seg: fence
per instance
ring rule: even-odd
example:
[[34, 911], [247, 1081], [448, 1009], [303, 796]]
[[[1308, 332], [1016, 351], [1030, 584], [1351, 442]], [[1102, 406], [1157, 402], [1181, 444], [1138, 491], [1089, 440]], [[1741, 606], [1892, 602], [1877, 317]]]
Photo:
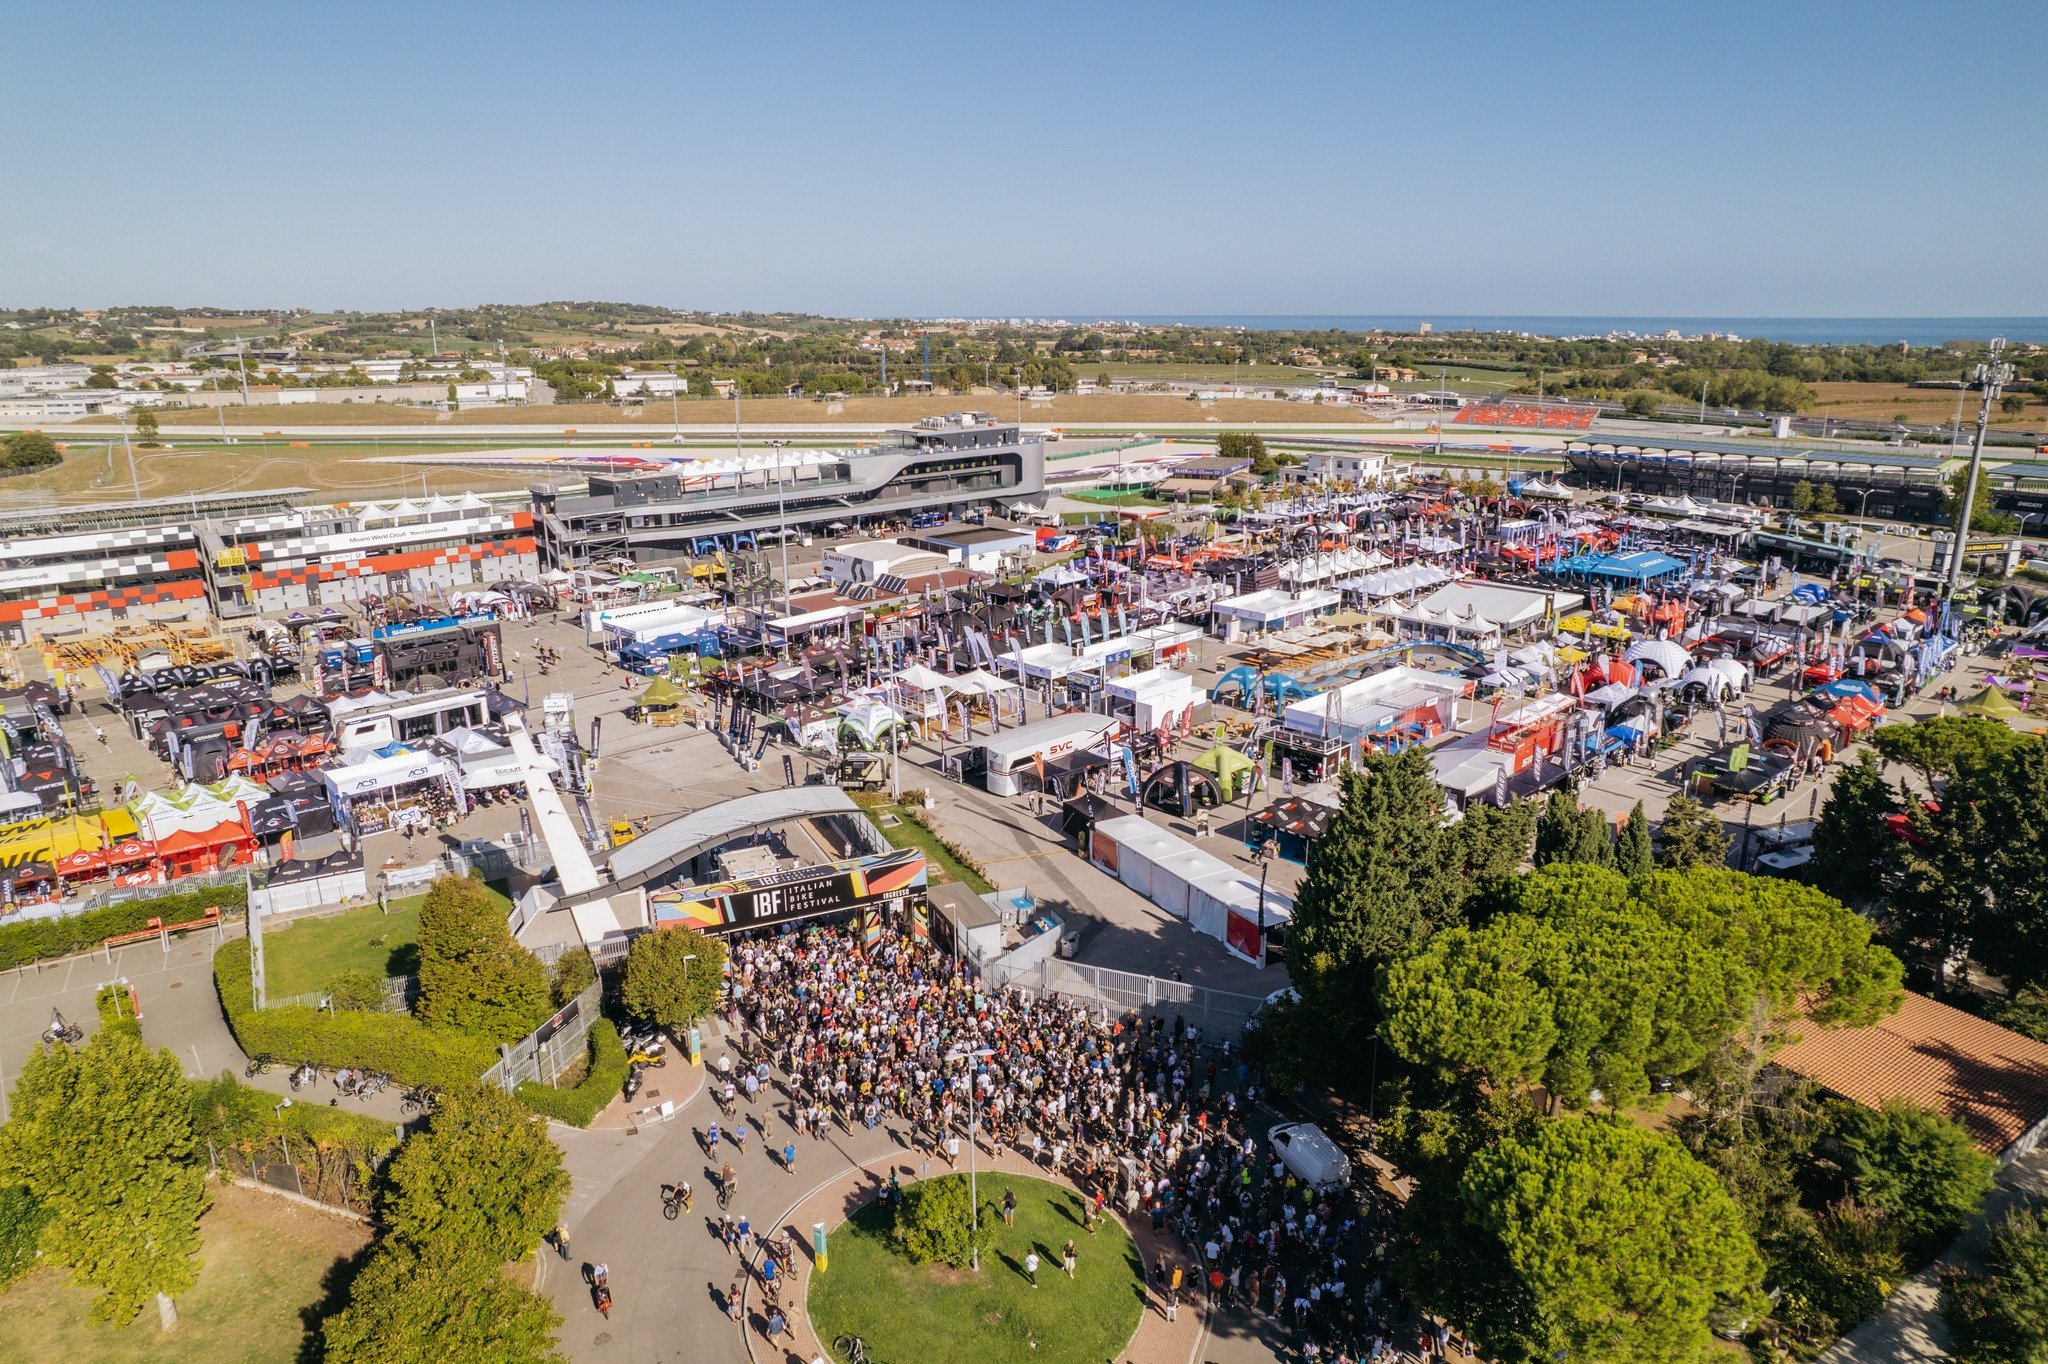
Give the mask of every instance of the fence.
[[[377, 1008], [384, 1012], [410, 1014], [420, 996], [419, 981], [417, 975], [387, 976], [383, 981], [383, 997]], [[317, 1008], [326, 1007], [330, 991], [315, 991], [282, 998], [268, 996], [266, 1003], [268, 1007], [300, 1005]]]
[[213, 1172], [253, 1182], [366, 1217], [372, 1213], [374, 1200], [373, 1178], [350, 1153], [339, 1150], [323, 1151], [314, 1143], [280, 1134], [254, 1154], [232, 1147], [221, 1147], [209, 1138], [206, 1144]]
[[993, 967], [988, 978], [992, 987], [1022, 989], [1042, 998], [1056, 995], [1104, 1007], [1114, 1013], [1135, 1011], [1144, 1016], [1179, 1017], [1209, 1033], [1236, 1033], [1265, 1001], [1261, 996], [1229, 992], [1148, 975], [1106, 969], [1053, 958], [1013, 971]]
[[484, 1073], [480, 1080], [510, 1092], [527, 1081], [550, 1086], [558, 1076], [585, 1057], [587, 1032], [599, 1015], [601, 986], [594, 983], [527, 1037], [512, 1045], [502, 1046], [500, 1060]]

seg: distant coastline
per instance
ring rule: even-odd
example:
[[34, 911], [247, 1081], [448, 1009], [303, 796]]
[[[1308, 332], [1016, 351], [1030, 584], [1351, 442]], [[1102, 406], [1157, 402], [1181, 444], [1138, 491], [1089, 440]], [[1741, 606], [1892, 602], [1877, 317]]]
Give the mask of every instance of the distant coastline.
[[1372, 315], [1171, 315], [1087, 316], [1076, 321], [1243, 328], [1253, 330], [1413, 331], [1425, 321], [1438, 333], [1469, 330], [1531, 334], [1552, 337], [1604, 336], [1621, 332], [1656, 338], [1671, 330], [1688, 337], [1712, 333], [1796, 344], [1889, 345], [1903, 342], [1916, 348], [1935, 347], [1952, 340], [1984, 341], [1999, 335], [2010, 341], [2048, 344], [2048, 317], [1924, 317], [1868, 318], [1470, 315], [1409, 313]]

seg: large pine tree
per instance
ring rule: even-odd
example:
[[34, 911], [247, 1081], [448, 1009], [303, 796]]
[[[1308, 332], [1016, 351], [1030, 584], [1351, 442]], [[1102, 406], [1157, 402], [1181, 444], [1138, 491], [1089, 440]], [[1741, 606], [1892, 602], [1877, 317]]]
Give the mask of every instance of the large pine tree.
[[1374, 974], [1382, 964], [1462, 917], [1466, 887], [1452, 867], [1444, 822], [1444, 797], [1425, 752], [1413, 748], [1398, 755], [1368, 755], [1362, 768], [1344, 774], [1344, 803], [1325, 834], [1310, 845], [1306, 876], [1296, 896], [1290, 951], [1290, 970], [1305, 1004], [1324, 1027], [1329, 1053], [1362, 1068], [1376, 1012], [1373, 1000]]

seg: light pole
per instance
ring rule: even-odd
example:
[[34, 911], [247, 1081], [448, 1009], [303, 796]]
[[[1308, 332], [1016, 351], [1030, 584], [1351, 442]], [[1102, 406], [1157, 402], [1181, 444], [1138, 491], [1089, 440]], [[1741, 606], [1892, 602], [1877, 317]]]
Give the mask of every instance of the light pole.
[[[978, 1180], [977, 1176], [976, 1105], [977, 1086], [973, 1066], [968, 1067], [969, 1108], [968, 1140], [970, 1161], [970, 1245], [971, 1267], [974, 1271], [979, 1272], [978, 1229]], [[976, 1049], [955, 1049], [944, 1058], [949, 1062], [985, 1059], [993, 1055], [993, 1048], [984, 1047]]]
[[789, 533], [787, 528], [784, 477], [783, 452], [788, 440], [773, 440], [769, 442], [776, 465], [775, 474], [778, 499], [778, 527], [783, 595], [783, 608], [786, 616], [792, 612], [789, 579], [788, 543]]
[[2013, 367], [2000, 361], [2005, 342], [2003, 338], [1994, 338], [1990, 343], [1986, 361], [1976, 367], [1975, 376], [1980, 384], [1982, 393], [1971, 457], [1959, 505], [1944, 595], [1945, 599], [1952, 600], [1959, 587], [1967, 545], [1967, 536], [1972, 516], [1976, 482], [1980, 475], [1987, 429], [1992, 409], [2003, 387], [2014, 375]]

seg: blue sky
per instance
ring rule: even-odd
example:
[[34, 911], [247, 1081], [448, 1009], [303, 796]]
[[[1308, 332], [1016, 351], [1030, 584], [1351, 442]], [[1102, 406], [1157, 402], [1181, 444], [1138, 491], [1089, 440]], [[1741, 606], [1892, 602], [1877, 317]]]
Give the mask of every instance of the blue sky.
[[2048, 315], [2048, 4], [1997, 0], [1969, 8], [1911, 3], [1299, 5], [494, 4], [4, 4], [0, 18], [12, 59], [0, 84], [0, 305], [158, 303], [374, 308], [567, 298], [861, 314], [1453, 313], [1847, 315]]

